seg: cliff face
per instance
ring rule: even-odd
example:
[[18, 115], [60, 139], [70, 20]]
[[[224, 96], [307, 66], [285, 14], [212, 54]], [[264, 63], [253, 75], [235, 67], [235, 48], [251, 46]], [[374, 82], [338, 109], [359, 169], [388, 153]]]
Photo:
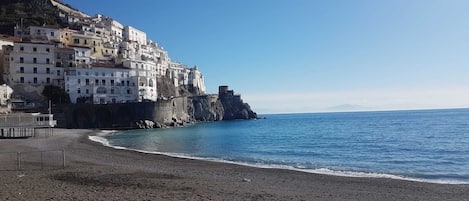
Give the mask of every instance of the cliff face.
[[60, 123], [59, 127], [76, 128], [89, 128], [124, 129], [165, 127], [180, 126], [188, 123], [240, 119], [253, 119], [258, 117], [250, 108], [249, 105], [243, 102], [239, 95], [221, 93], [221, 94], [171, 98], [154, 102], [123, 103], [96, 105], [90, 104], [73, 104], [63, 107], [64, 115], [55, 114], [58, 117], [63, 115], [63, 119], [58, 119]]
[[228, 89], [228, 86], [220, 86], [219, 89], [219, 99], [224, 108], [224, 111], [223, 120], [246, 119], [253, 119], [257, 118], [257, 114], [251, 110], [250, 106], [246, 103], [243, 102], [240, 95], [236, 94], [234, 94], [234, 91]]
[[189, 115], [196, 121], [218, 121], [223, 120], [224, 111], [224, 107], [223, 106], [219, 100], [217, 95], [208, 95], [204, 96], [196, 96], [189, 98], [188, 110], [187, 110]]

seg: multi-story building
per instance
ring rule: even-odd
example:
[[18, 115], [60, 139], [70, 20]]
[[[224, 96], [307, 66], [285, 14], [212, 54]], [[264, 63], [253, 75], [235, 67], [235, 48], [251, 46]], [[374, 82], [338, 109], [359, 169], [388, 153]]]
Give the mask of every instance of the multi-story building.
[[91, 57], [91, 52], [90, 48], [86, 47], [74, 46], [69, 46], [69, 47], [74, 49], [75, 53], [75, 57], [74, 55], [76, 67], [81, 68], [86, 68], [90, 67], [90, 64], [94, 62], [95, 62], [96, 59], [93, 57]]
[[199, 90], [199, 92], [204, 93], [206, 92], [205, 84], [204, 83], [204, 78], [202, 74], [198, 69], [197, 66], [194, 66], [194, 67], [190, 69], [188, 76], [188, 84], [189, 86]]
[[10, 36], [0, 34], [0, 83], [4, 83], [4, 76], [9, 72], [10, 60], [10, 54], [13, 50], [14, 42], [20, 42], [21, 38]]
[[7, 75], [9, 85], [14, 86], [18, 84], [28, 84], [34, 86], [42, 86], [54, 84], [60, 86], [59, 80], [63, 80], [63, 67], [55, 67], [55, 45], [47, 43], [17, 42], [15, 42], [13, 50], [10, 54], [10, 63], [9, 72]]
[[115, 44], [118, 44], [122, 42], [123, 41], [123, 37], [124, 27], [122, 24], [115, 20], [109, 17], [102, 16], [101, 19], [101, 20], [108, 31], [110, 31], [111, 39]]
[[141, 44], [145, 45], [147, 41], [147, 38], [146, 33], [130, 26], [126, 26], [124, 27], [123, 36], [124, 40], [126, 40], [136, 42], [139, 44]]
[[138, 100], [142, 101], [145, 100], [157, 101], [157, 93], [156, 70], [156, 64], [150, 61], [134, 60], [127, 60], [122, 63], [125, 68], [131, 69], [130, 73], [130, 77], [138, 84], [137, 89], [139, 96]]
[[82, 31], [82, 32], [73, 33], [72, 35], [72, 39], [73, 41], [71, 45], [75, 46], [84, 47], [90, 48], [92, 57], [103, 57], [102, 52], [103, 44], [102, 39], [92, 34], [87, 34], [87, 33]]
[[130, 61], [125, 64], [132, 65], [135, 67], [117, 66], [110, 64], [96, 63], [91, 65], [91, 68], [77, 68], [67, 71], [65, 76], [66, 82], [65, 90], [70, 94], [71, 101], [74, 103], [82, 101], [87, 101], [97, 104], [129, 102], [134, 102], [147, 100], [156, 101], [157, 98], [156, 79], [150, 76], [149, 72], [152, 67], [150, 63], [139, 61]]
[[36, 40], [44, 41], [48, 41], [59, 42], [61, 38], [60, 36], [61, 36], [59, 28], [54, 26], [30, 26], [29, 29], [30, 38]]
[[131, 70], [123, 67], [117, 67], [113, 65], [96, 63], [91, 65], [91, 68], [78, 68], [68, 71], [65, 76], [66, 81], [65, 90], [69, 93], [72, 103], [82, 102], [86, 102], [86, 101], [97, 104], [129, 102], [134, 102], [138, 101], [138, 92], [136, 88], [137, 85], [135, 81], [131, 76]]

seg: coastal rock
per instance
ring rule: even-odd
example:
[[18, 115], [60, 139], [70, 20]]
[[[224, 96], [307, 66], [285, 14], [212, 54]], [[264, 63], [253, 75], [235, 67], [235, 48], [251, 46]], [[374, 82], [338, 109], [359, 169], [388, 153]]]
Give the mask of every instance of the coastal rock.
[[190, 116], [192, 116], [193, 119], [197, 121], [218, 121], [223, 119], [224, 109], [222, 104], [219, 100], [217, 95], [206, 95], [204, 96], [195, 96], [190, 98], [189, 101], [188, 112]]
[[241, 95], [237, 94], [234, 94], [234, 91], [228, 89], [228, 86], [220, 86], [219, 89], [219, 98], [224, 109], [224, 113], [223, 120], [246, 119], [256, 119], [258, 115], [254, 112], [252, 110], [248, 104], [243, 102], [242, 98], [241, 100]]
[[138, 128], [145, 129], [155, 128], [156, 123], [150, 120], [139, 120], [141, 121], [137, 121], [136, 124]]

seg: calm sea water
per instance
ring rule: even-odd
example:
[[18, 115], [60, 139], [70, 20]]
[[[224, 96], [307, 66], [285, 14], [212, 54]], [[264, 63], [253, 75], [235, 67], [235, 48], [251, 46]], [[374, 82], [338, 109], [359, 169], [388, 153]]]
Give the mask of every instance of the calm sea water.
[[94, 139], [104, 141], [112, 146], [172, 155], [224, 161], [256, 166], [293, 169], [310, 172], [348, 176], [369, 177], [382, 177], [441, 183], [469, 183], [469, 109], [454, 109], [450, 110], [434, 110], [375, 112], [262, 115], [266, 119], [246, 121], [231, 121], [196, 124], [188, 127], [180, 128], [145, 130], [135, 130], [113, 133]]

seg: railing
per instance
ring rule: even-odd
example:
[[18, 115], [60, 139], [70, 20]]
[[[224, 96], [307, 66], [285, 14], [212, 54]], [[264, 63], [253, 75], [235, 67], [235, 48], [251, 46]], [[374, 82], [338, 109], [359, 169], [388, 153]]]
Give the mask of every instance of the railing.
[[48, 150], [46, 151], [36, 151], [14, 152], [0, 152], [0, 171], [23, 170], [37, 170], [54, 169], [65, 168], [65, 150]]

